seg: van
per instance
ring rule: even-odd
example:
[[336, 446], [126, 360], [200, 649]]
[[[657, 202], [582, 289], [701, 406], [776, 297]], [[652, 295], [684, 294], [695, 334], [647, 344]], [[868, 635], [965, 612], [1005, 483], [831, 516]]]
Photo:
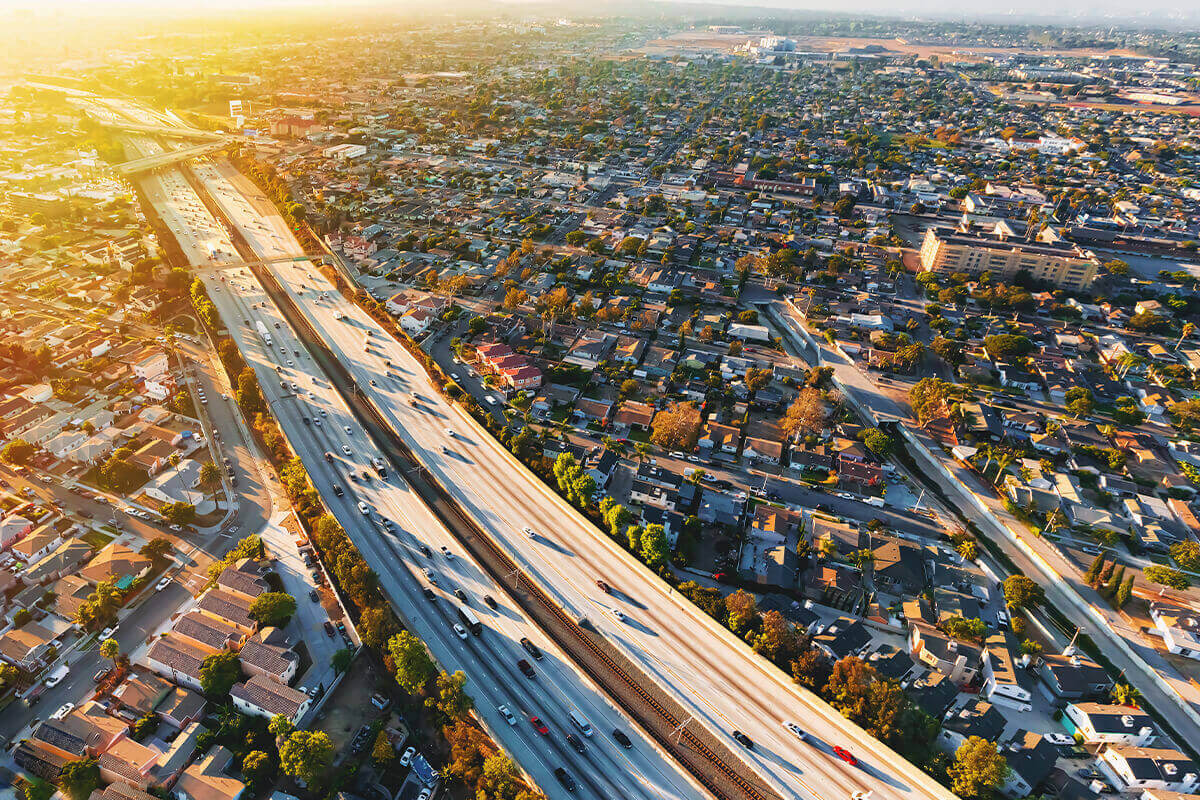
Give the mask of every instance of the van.
[[571, 720], [579, 729], [584, 736], [589, 737], [593, 736], [594, 730], [586, 718], [581, 715], [578, 711], [571, 711], [569, 715]]

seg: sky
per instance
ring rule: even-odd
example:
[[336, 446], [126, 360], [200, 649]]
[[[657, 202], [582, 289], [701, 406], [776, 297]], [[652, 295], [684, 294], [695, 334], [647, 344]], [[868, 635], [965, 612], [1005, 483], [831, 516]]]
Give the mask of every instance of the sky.
[[[1177, 23], [1197, 19], [1200, 14], [1200, 3], [1184, 0], [1004, 0], [994, 3], [964, 3], [959, 0], [702, 0], [709, 5], [721, 4], [733, 7], [763, 7], [876, 14], [892, 16], [917, 14], [957, 19], [969, 19], [984, 15], [988, 19], [1055, 18], [1133, 20], [1145, 23]], [[135, 11], [196, 14], [202, 9], [214, 11], [242, 11], [255, 8], [274, 9], [296, 6], [334, 8], [370, 5], [400, 9], [407, 5], [431, 5], [433, 0], [268, 0], [206, 0], [201, 5], [192, 0], [0, 0], [0, 10], [26, 10], [39, 17], [61, 13], [83, 16], [114, 16]], [[507, 6], [527, 0], [491, 0]], [[605, 0], [585, 6], [595, 10], [603, 7]], [[437, 5], [448, 10], [453, 8], [455, 0]]]

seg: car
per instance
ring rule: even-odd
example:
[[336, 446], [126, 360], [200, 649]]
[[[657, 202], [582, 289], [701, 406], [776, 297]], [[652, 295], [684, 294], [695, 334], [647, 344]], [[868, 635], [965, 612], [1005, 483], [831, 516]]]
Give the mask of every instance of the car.
[[324, 454], [324, 459], [328, 462], [333, 462], [334, 456], [332, 452], [326, 451]]
[[320, 602], [320, 595], [316, 589], [311, 589], [309, 593], [310, 600], [313, 602]]
[[345, 455], [351, 455], [351, 450], [348, 445], [342, 445], [341, 449]]
[[433, 573], [431, 569], [427, 568], [423, 568], [422, 571], [427, 580], [432, 584], [436, 585], [437, 581], [435, 573]]
[[430, 587], [426, 586], [422, 588], [422, 592], [425, 598], [430, 601], [436, 601], [436, 595]]
[[450, 438], [455, 438], [455, 434], [453, 430], [449, 428], [446, 428], [445, 431], [446, 435]]
[[322, 427], [322, 421], [318, 418], [313, 417], [313, 425], [317, 426], [318, 427]]
[[351, 426], [347, 425], [343, 425], [343, 430], [349, 435], [353, 435], [353, 432]]
[[461, 380], [459, 375], [457, 374], [459, 373], [451, 373], [450, 376], [453, 381], [458, 382]]
[[596, 584], [601, 590], [607, 594], [612, 594], [612, 589], [604, 580], [596, 580]]
[[372, 480], [371, 476], [367, 470], [362, 470], [360, 474], [363, 481], [364, 482], [369, 484]]
[[712, 579], [719, 582], [723, 582], [729, 580], [729, 574], [725, 572], [718, 572], [712, 574]]
[[452, 625], [453, 632], [461, 639], [465, 641], [468, 637], [468, 633], [462, 625], [456, 623]]
[[370, 511], [367, 505], [364, 502], [360, 501], [357, 504], [358, 511], [364, 515], [369, 515]]
[[528, 678], [533, 680], [536, 676], [536, 672], [527, 660], [522, 659], [517, 662], [518, 669]]
[[165, 576], [159, 580], [155, 586], [155, 591], [161, 591], [167, 587], [172, 582], [173, 578], [170, 576]]
[[306, 425], [310, 425], [312, 424], [312, 420], [308, 417], [303, 415], [302, 419], [302, 423]]
[[512, 726], [516, 725], [517, 721], [515, 716], [506, 704], [501, 704], [497, 709], [502, 716], [509, 725]]
[[496, 609], [498, 606], [497, 601], [490, 595], [484, 595], [483, 601], [489, 608]]
[[1071, 736], [1061, 733], [1048, 733], [1043, 734], [1043, 738], [1052, 744], [1056, 745], [1067, 746], [1072, 745], [1076, 742]]
[[614, 618], [621, 622], [625, 622], [627, 618], [625, 614], [620, 609], [614, 608], [610, 610]]
[[448, 547], [443, 545], [439, 549], [442, 555], [448, 560], [454, 560], [454, 554], [450, 551]]
[[461, 601], [464, 604], [469, 604], [469, 599], [466, 593], [460, 588], [456, 588], [453, 592], [457, 599]]
[[399, 761], [400, 766], [405, 767], [410, 765], [416, 753], [415, 747], [408, 747], [402, 754]]
[[554, 770], [554, 775], [561, 785], [569, 792], [574, 792], [576, 787], [576, 782], [567, 770], [562, 767], [559, 767]]
[[787, 730], [803, 741], [807, 741], [807, 733], [799, 726], [795, 722], [786, 721], [782, 724]]
[[106, 668], [98, 670], [93, 676], [93, 682], [97, 684], [101, 683], [107, 676], [110, 670]]
[[612, 732], [613, 739], [626, 749], [632, 748], [632, 741], [621, 729], [614, 729]]
[[569, 745], [579, 753], [582, 754], [586, 751], [586, 747], [581, 739], [573, 733], [567, 733], [566, 738]]
[[854, 755], [846, 749], [839, 746], [834, 746], [833, 749], [834, 753], [841, 759], [852, 766], [857, 765], [858, 761]]
[[753, 740], [739, 730], [734, 730], [732, 733], [732, 737], [741, 745], [747, 749], [754, 749], [754, 744]]
[[58, 720], [62, 720], [73, 711], [75, 707], [74, 703], [69, 702], [64, 704], [51, 715], [51, 719]]
[[537, 715], [529, 715], [529, 721], [535, 730], [541, 735], [546, 736], [550, 733], [548, 727]]
[[532, 539], [536, 537], [536, 535], [533, 529], [527, 526], [523, 528], [523, 531], [528, 538]]
[[425, 544], [420, 545], [420, 549], [424, 556], [428, 557], [432, 557], [432, 552], [430, 548]]
[[99, 636], [100, 640], [105, 640], [109, 639], [113, 637], [117, 630], [117, 626], [110, 626], [102, 630]]
[[377, 385], [375, 380], [373, 379], [369, 379], [369, 385], [373, 387]]
[[851, 800], [868, 800], [872, 797], [873, 790], [864, 791], [860, 790], [850, 794]]
[[521, 646], [536, 660], [540, 660], [544, 657], [542, 651], [527, 637], [521, 637], [520, 642]]
[[323, 624], [324, 631], [328, 636], [333, 637], [335, 634], [335, 630], [333, 626], [330, 621], [326, 620]]
[[322, 417], [327, 417], [327, 412], [325, 409], [321, 409], [319, 412]]
[[344, 495], [343, 489], [337, 483], [332, 486], [334, 492], [336, 496], [340, 497]]
[[360, 481], [357, 473], [350, 471], [349, 476], [350, 480], [355, 483], [359, 483]]
[[431, 800], [433, 790], [430, 788], [423, 788], [417, 796], [415, 800]]

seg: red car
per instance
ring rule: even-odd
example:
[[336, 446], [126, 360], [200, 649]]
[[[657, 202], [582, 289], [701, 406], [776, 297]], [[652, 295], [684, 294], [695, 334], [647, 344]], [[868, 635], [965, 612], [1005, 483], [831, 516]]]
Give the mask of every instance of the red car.
[[847, 750], [839, 746], [835, 746], [833, 749], [835, 754], [844, 761], [851, 765], [857, 765], [858, 762], [856, 757]]
[[597, 580], [596, 584], [601, 590], [607, 594], [610, 594], [612, 590], [610, 586], [606, 582], [602, 580]]
[[546, 725], [537, 715], [528, 717], [530, 722], [538, 733], [544, 736], [548, 735], [549, 731]]

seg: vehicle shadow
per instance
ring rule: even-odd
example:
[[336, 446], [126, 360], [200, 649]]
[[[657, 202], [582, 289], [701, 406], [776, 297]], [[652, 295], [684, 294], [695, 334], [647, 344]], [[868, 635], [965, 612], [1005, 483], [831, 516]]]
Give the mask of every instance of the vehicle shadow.
[[535, 534], [534, 540], [548, 548], [568, 557], [575, 557], [574, 552], [566, 548], [558, 542], [540, 534]]

